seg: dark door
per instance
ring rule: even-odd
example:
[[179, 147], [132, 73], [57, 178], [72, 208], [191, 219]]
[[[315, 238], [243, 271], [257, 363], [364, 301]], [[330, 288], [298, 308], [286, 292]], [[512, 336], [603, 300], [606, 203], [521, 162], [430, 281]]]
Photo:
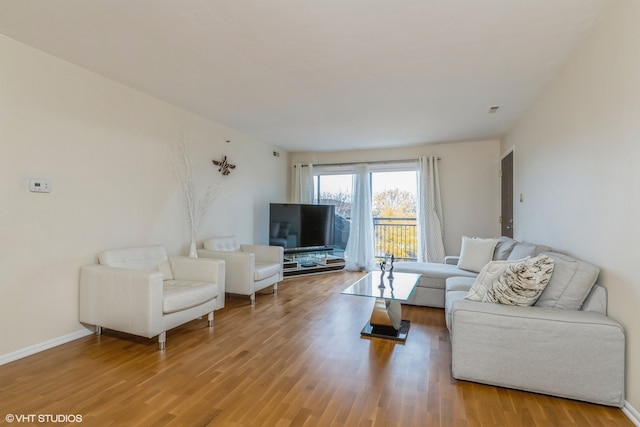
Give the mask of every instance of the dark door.
[[501, 235], [513, 238], [513, 168], [513, 150], [501, 160]]

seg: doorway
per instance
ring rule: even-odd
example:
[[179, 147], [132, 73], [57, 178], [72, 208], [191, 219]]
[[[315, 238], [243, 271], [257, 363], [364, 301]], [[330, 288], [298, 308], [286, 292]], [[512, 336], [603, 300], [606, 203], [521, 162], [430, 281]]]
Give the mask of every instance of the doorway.
[[513, 238], [514, 234], [513, 205], [513, 151], [511, 151], [501, 160], [501, 235]]

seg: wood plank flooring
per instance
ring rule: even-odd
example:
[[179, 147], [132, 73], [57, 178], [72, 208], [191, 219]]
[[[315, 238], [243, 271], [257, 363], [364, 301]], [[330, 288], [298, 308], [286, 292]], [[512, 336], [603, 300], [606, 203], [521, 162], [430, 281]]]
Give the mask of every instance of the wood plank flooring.
[[82, 423], [51, 423], [57, 425], [110, 426], [470, 426], [633, 426], [619, 409], [455, 380], [450, 373], [451, 349], [442, 309], [405, 306], [403, 317], [412, 321], [406, 344], [372, 338], [360, 338], [359, 331], [370, 316], [373, 299], [339, 294], [361, 274], [345, 272], [289, 279], [279, 284], [279, 294], [262, 293], [257, 296], [257, 305], [251, 308], [248, 298], [228, 297], [226, 307], [216, 313], [214, 329], [207, 329], [206, 320], [197, 320], [168, 332], [166, 351], [157, 351], [156, 341], [110, 331], [100, 336], [92, 335], [0, 367], [0, 419], [6, 415], [75, 414], [82, 416]]

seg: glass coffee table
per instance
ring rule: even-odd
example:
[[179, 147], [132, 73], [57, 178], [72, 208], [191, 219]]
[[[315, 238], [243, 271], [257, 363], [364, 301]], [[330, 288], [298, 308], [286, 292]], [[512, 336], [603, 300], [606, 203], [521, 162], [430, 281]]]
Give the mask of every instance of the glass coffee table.
[[409, 273], [394, 273], [391, 279], [388, 273], [371, 272], [343, 291], [342, 294], [376, 298], [370, 320], [361, 331], [361, 335], [395, 340], [405, 342], [408, 334], [410, 322], [402, 319], [402, 309], [401, 302], [408, 301], [421, 275]]

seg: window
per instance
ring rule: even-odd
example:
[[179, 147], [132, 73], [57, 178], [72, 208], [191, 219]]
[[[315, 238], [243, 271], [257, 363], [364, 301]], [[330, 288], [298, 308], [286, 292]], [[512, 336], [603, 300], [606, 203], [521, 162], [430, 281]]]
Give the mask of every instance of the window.
[[[397, 259], [415, 260], [417, 255], [416, 203], [417, 195], [417, 173], [415, 163], [371, 165], [372, 213], [374, 218], [375, 252], [377, 260], [388, 258], [392, 255]], [[353, 179], [352, 168], [348, 166], [326, 167], [319, 165], [314, 168], [314, 203], [336, 205], [335, 245], [345, 249], [349, 234], [349, 227], [352, 199], [352, 183]]]
[[376, 259], [390, 258], [392, 254], [397, 260], [417, 260], [417, 240], [416, 204], [417, 186], [416, 171], [385, 171], [385, 172], [371, 172], [372, 186], [372, 211], [374, 220], [375, 242]]

